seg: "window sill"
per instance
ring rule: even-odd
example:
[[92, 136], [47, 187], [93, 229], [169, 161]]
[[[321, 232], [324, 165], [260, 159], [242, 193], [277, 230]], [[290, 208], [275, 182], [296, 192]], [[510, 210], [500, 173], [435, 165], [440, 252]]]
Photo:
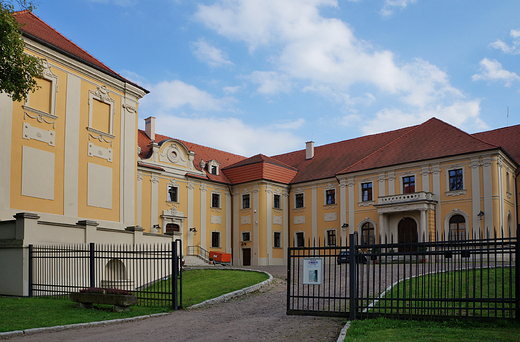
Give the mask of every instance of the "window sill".
[[453, 196], [466, 195], [466, 192], [468, 192], [464, 189], [460, 189], [462, 190], [458, 190], [446, 191], [445, 195], [448, 196]]
[[363, 207], [367, 206], [371, 206], [374, 205], [374, 201], [372, 200], [370, 201], [366, 201], [358, 202], [358, 206]]

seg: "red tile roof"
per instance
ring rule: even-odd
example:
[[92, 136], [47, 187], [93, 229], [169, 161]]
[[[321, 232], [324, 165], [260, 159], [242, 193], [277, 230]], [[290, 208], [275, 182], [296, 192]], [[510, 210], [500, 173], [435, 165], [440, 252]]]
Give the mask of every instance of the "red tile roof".
[[239, 162], [227, 167], [222, 170], [233, 184], [238, 184], [258, 180], [268, 180], [281, 183], [288, 184], [297, 173], [297, 169], [292, 167], [273, 158], [270, 158], [261, 154], [259, 154]]
[[463, 154], [490, 150], [499, 148], [499, 146], [485, 142], [470, 135], [455, 127], [435, 118], [432, 118], [424, 123], [415, 127], [396, 139], [374, 152], [338, 173], [341, 174], [407, 163]]
[[473, 138], [474, 137], [493, 144], [497, 145], [501, 147], [514, 159], [517, 164], [520, 164], [520, 125], [512, 126], [498, 129], [472, 134]]
[[315, 147], [314, 157], [306, 161], [306, 150], [301, 150], [271, 157], [292, 166], [299, 170], [298, 173], [292, 181], [292, 184], [334, 177], [337, 173], [346, 168], [414, 128], [413, 126], [378, 134], [364, 136], [359, 138], [352, 139]]
[[130, 83], [148, 93], [147, 90], [132, 82], [126, 79], [111, 69], [75, 44], [31, 12], [27, 10], [13, 13], [20, 26], [23, 35], [50, 47], [62, 53], [91, 66], [122, 81]]

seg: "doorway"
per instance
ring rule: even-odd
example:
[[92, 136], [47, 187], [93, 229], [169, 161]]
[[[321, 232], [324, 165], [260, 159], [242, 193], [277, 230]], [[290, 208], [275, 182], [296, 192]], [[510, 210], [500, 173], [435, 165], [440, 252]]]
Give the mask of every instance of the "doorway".
[[417, 223], [412, 218], [406, 217], [399, 222], [398, 227], [398, 244], [411, 244], [409, 245], [399, 246], [399, 252], [404, 252], [417, 251], [417, 246], [415, 245], [418, 241]]
[[243, 253], [243, 266], [251, 266], [251, 248], [244, 248], [242, 249]]

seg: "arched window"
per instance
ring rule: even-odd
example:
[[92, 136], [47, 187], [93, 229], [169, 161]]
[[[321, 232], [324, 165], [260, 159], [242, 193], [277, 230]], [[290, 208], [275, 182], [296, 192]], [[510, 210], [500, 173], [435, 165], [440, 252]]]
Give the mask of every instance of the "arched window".
[[466, 227], [465, 220], [463, 216], [458, 214], [453, 216], [452, 216], [449, 221], [449, 240], [465, 240], [466, 238]]
[[166, 226], [166, 230], [165, 234], [169, 235], [173, 235], [175, 232], [179, 232], [180, 230], [180, 226], [177, 224], [171, 223], [167, 223]]
[[121, 260], [115, 259], [113, 259], [109, 261], [105, 267], [105, 280], [114, 281], [119, 280], [123, 280], [127, 279], [126, 268], [124, 264]]
[[374, 226], [369, 222], [367, 222], [362, 225], [362, 244], [374, 244], [375, 242]]

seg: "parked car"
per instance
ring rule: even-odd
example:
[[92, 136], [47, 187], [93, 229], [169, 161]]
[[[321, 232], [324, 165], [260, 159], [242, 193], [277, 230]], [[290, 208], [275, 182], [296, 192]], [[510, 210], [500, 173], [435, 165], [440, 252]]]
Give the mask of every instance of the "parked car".
[[[349, 263], [350, 261], [350, 256], [349, 251], [341, 251], [338, 256], [337, 259], [337, 264], [339, 265], [342, 263]], [[366, 257], [364, 255], [358, 254], [356, 258], [356, 263], [361, 263], [365, 264], [369, 262], [368, 261]]]

